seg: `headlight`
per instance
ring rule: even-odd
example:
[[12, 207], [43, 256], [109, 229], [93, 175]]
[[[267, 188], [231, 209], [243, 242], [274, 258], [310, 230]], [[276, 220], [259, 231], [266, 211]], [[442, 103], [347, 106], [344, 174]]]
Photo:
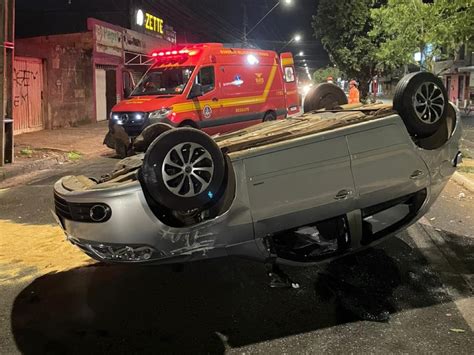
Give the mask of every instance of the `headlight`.
[[118, 113], [111, 112], [110, 117], [110, 119], [114, 122], [119, 125], [121, 125], [123, 124], [123, 120], [121, 116], [122, 115], [116, 114]]
[[152, 119], [162, 119], [166, 118], [171, 114], [172, 110], [171, 108], [162, 108], [162, 109], [152, 112], [149, 114], [149, 118]]

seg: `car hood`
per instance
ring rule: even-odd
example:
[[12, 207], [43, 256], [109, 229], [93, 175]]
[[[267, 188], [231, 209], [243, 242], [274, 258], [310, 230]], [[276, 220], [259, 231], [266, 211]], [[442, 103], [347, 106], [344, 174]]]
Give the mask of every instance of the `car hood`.
[[128, 99], [122, 101], [117, 104], [112, 108], [112, 112], [150, 112], [164, 108], [172, 106], [180, 101], [180, 96], [135, 96]]

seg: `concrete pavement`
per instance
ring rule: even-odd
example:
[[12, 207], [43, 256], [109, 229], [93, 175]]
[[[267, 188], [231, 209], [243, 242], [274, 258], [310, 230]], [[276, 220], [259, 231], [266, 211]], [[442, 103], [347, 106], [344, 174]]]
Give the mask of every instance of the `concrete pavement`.
[[[108, 129], [108, 122], [99, 122], [90, 124], [53, 130], [45, 130], [22, 134], [15, 136], [15, 160], [14, 164], [8, 164], [0, 168], [0, 188], [14, 184], [12, 181], [14, 177], [25, 175], [33, 175], [43, 170], [50, 169], [65, 163], [75, 163], [81, 160], [102, 156], [113, 156], [114, 152], [102, 144], [103, 140]], [[31, 176], [25, 180], [31, 179]]]
[[[315, 268], [289, 268], [285, 270], [303, 286], [297, 290], [274, 290], [267, 287], [268, 282], [262, 265], [239, 259], [212, 260], [186, 265], [182, 271], [169, 267], [130, 267], [101, 265], [89, 260], [66, 242], [49, 212], [52, 202], [52, 183], [62, 175], [85, 172], [97, 176], [107, 172], [116, 160], [100, 157], [85, 164], [65, 165], [53, 174], [43, 176], [25, 185], [0, 191], [0, 214], [2, 235], [0, 244], [0, 353], [196, 353], [448, 353], [469, 354], [474, 347], [472, 320], [463, 304], [472, 301], [473, 248], [474, 212], [474, 195], [451, 182], [423, 222], [429, 227], [418, 225], [366, 252]], [[447, 245], [440, 248], [433, 240], [430, 225]], [[388, 318], [381, 323], [367, 320]]]

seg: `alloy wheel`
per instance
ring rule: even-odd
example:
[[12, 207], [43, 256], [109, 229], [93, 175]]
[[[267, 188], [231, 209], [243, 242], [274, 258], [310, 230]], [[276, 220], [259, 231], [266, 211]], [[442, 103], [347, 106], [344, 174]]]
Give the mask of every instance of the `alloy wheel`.
[[418, 119], [427, 124], [432, 124], [440, 120], [442, 116], [445, 106], [445, 101], [442, 90], [433, 82], [423, 82], [417, 90], [413, 98], [415, 110]]
[[211, 183], [214, 173], [214, 163], [210, 153], [202, 146], [196, 143], [186, 142], [177, 145], [171, 148], [163, 161], [162, 168], [162, 174], [165, 185], [170, 192], [179, 197], [191, 197], [199, 195], [207, 189]]

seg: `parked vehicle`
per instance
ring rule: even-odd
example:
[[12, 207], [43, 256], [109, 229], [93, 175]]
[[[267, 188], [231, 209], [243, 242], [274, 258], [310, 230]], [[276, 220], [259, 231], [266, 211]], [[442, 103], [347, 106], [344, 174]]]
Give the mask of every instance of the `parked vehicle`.
[[56, 215], [69, 240], [94, 259], [105, 262], [128, 263], [172, 263], [232, 255], [250, 258], [273, 264], [310, 265], [363, 249], [393, 235], [413, 223], [427, 212], [460, 162], [459, 142], [461, 135], [460, 114], [448, 101], [445, 89], [436, 77], [427, 73], [415, 73], [403, 79], [399, 84], [393, 106], [379, 104], [310, 112], [302, 116], [274, 122], [265, 122], [245, 129], [213, 138], [194, 128], [177, 128], [161, 123], [148, 127], [137, 141], [143, 153], [123, 160], [112, 174], [98, 181], [82, 176], [63, 177], [54, 186]]
[[143, 77], [131, 94], [129, 98], [114, 106], [110, 115], [109, 130], [104, 143], [122, 156], [126, 155], [131, 143], [148, 125], [159, 122], [165, 122], [177, 127], [188, 127], [199, 128], [210, 134], [219, 133], [240, 129], [256, 123], [282, 118], [300, 112], [296, 76], [292, 53], [283, 53], [279, 56], [273, 51], [246, 49], [226, 48], [221, 44], [206, 43], [152, 52], [157, 61]]

